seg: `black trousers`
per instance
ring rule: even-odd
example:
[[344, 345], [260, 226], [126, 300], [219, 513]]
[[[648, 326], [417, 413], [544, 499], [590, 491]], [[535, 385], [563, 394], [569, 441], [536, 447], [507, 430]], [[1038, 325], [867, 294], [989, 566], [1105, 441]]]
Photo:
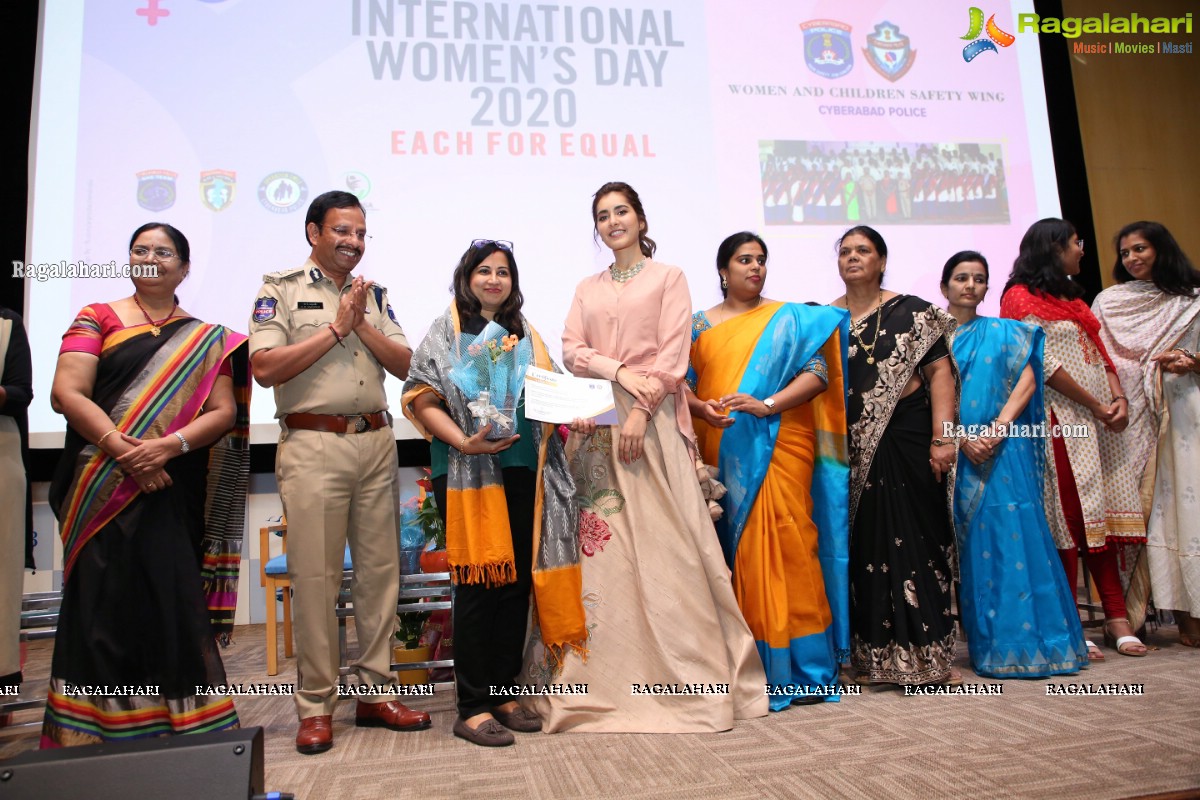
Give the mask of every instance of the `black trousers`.
[[[502, 474], [515, 559], [517, 579], [514, 583], [488, 588], [480, 584], [457, 584], [454, 589], [453, 633], [458, 715], [465, 719], [511, 701], [513, 696], [494, 696], [491, 687], [514, 687], [522, 666], [532, 586], [533, 529], [536, 473], [528, 469], [516, 467], [502, 470]], [[444, 519], [447, 479], [443, 476], [432, 480], [435, 500]]]

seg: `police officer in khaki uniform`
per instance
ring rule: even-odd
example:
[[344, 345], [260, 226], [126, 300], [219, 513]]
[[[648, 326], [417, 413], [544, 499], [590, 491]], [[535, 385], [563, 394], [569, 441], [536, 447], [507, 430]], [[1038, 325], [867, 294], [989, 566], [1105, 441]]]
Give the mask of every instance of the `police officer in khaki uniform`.
[[[412, 352], [381, 287], [350, 274], [363, 257], [367, 236], [364, 210], [355, 195], [335, 190], [313, 199], [304, 223], [311, 253], [304, 266], [265, 275], [250, 321], [250, 350], [255, 380], [273, 389], [282, 429], [276, 463], [278, 484], [289, 531], [288, 570], [294, 593], [293, 616], [298, 664], [298, 683], [295, 698], [300, 724], [295, 747], [303, 754], [321, 753], [332, 747], [332, 713], [336, 704], [339, 660], [335, 604], [342, 580], [343, 551], [348, 540], [355, 572], [353, 594], [360, 658], [354, 665], [363, 685], [386, 687], [396, 684], [390, 665], [399, 576], [395, 502], [396, 451], [384, 389], [384, 370], [402, 379], [407, 376]], [[359, 699], [355, 724], [409, 731], [429, 727], [429, 715], [405, 707], [385, 692]]]

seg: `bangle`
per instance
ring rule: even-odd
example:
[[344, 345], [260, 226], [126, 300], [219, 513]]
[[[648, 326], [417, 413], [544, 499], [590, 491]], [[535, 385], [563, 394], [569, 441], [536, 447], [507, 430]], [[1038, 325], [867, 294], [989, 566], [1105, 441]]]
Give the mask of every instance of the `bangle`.
[[635, 409], [641, 411], [645, 413], [648, 421], [652, 419], [653, 416], [651, 411], [649, 409], [639, 406], [634, 406]]
[[115, 428], [110, 430], [101, 436], [96, 443], [96, 446], [99, 448], [108, 437], [114, 433], [118, 433], [120, 431]]
[[174, 434], [179, 440], [181, 444], [181, 454], [187, 454], [190, 450], [190, 445], [184, 436], [179, 432], [175, 432]]
[[337, 332], [332, 322], [328, 327], [334, 337], [337, 344], [342, 344], [344, 337], [340, 336]]
[[1128, 404], [1128, 400], [1125, 395], [1121, 394], [1122, 395], [1114, 395], [1112, 399], [1114, 403], [1115, 402], [1120, 400], [1124, 400]]
[[465, 433], [457, 446], [457, 448], [462, 454], [466, 454], [465, 449], [466, 444], [469, 438]]
[[931, 442], [932, 446], [938, 447], [947, 446], [954, 446], [954, 442], [951, 440], [947, 440], [940, 438], [934, 438]]

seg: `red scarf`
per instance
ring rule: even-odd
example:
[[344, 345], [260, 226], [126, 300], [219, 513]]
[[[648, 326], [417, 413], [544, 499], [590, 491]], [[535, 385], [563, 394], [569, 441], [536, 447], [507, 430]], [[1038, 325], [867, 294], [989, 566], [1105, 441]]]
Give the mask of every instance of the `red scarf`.
[[1115, 373], [1115, 367], [1100, 337], [1100, 323], [1086, 303], [1079, 299], [1066, 300], [1036, 291], [1031, 291], [1026, 285], [1013, 285], [1003, 296], [1001, 302], [1001, 317], [1019, 320], [1031, 315], [1050, 321], [1070, 321], [1075, 323], [1080, 329], [1094, 344], [1104, 360], [1107, 370]]

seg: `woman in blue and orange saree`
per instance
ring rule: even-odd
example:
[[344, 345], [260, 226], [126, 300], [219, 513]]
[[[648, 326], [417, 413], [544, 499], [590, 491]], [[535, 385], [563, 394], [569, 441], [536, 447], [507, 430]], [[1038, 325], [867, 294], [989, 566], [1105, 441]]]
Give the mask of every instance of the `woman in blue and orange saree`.
[[989, 271], [985, 257], [975, 251], [961, 251], [947, 260], [940, 285], [950, 313], [959, 323], [953, 335], [952, 350], [962, 376], [960, 448], [954, 498], [954, 520], [959, 547], [961, 583], [960, 610], [974, 672], [984, 676], [1037, 678], [1074, 673], [1088, 664], [1087, 650], [1073, 596], [1062, 570], [1045, 515], [1043, 492], [1045, 449], [1038, 437], [1045, 418], [1042, 397], [1044, 336], [1042, 330], [1013, 320], [977, 316], [976, 309], [987, 294]]
[[848, 604], [848, 474], [844, 371], [849, 316], [843, 310], [770, 301], [761, 295], [767, 274], [765, 242], [750, 232], [730, 235], [719, 248], [717, 259], [724, 301], [693, 316], [689, 404], [703, 461], [718, 465], [718, 478], [727, 488], [717, 528], [738, 603], [754, 638], [765, 670], [771, 709], [838, 699], [838, 665], [849, 653]]
[[64, 584], [41, 745], [46, 748], [235, 728], [239, 720], [229, 696], [198, 693], [198, 687], [224, 685], [225, 677], [217, 637], [227, 638], [233, 622], [248, 470], [248, 365], [244, 335], [193, 318], [179, 308], [175, 291], [188, 272], [190, 254], [186, 238], [170, 225], [151, 223], [136, 230], [129, 245], [135, 294], [114, 302], [85, 306], [64, 336], [52, 389], [52, 404], [69, 422], [62, 457], [50, 488], [50, 503], [58, 518], [64, 546]]

